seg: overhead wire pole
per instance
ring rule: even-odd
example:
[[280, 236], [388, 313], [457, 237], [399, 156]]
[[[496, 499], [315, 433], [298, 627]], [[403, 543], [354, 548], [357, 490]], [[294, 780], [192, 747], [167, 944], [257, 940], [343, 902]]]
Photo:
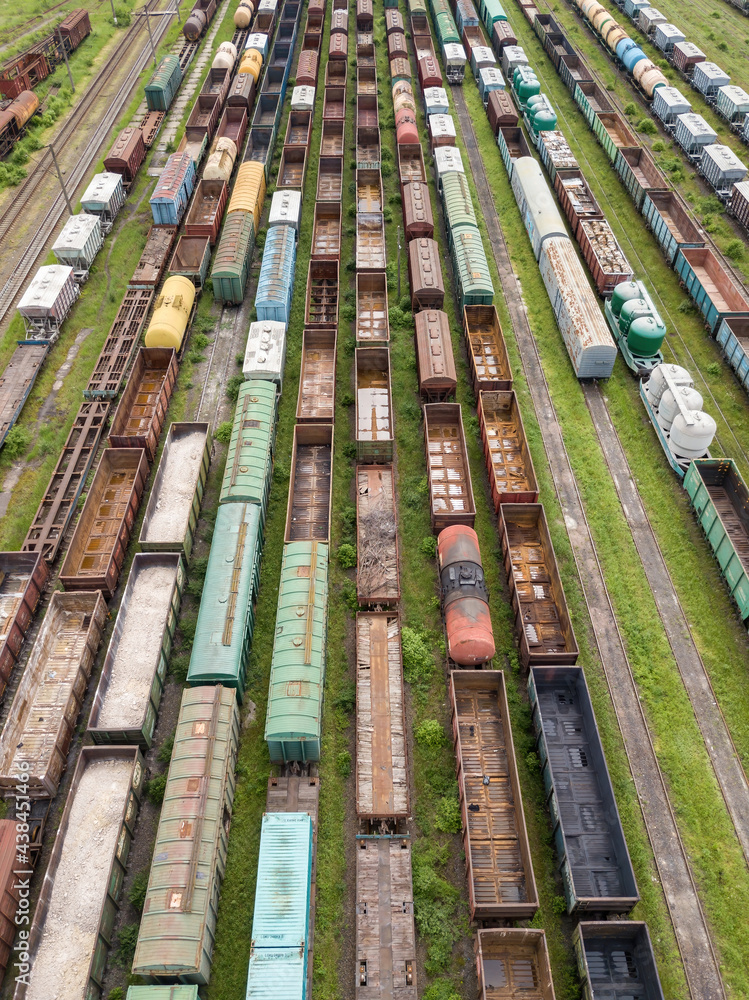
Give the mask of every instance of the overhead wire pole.
[[74, 215], [72, 207], [64, 182], [61, 170], [58, 163], [53, 145], [51, 143], [48, 147], [51, 153], [53, 161], [58, 177], [64, 198], [70, 215]]
[[75, 94], [75, 87], [73, 78], [68, 59], [67, 51], [65, 47], [64, 40], [58, 25], [57, 31], [58, 37], [70, 82], [72, 91]]
[[179, 0], [175, 0], [175, 6], [164, 11], [150, 11], [148, 8], [151, 0], [148, 1], [142, 10], [138, 12], [136, 16], [145, 17], [154, 65], [155, 69], [157, 66], [157, 58], [150, 25], [150, 17], [158, 17], [171, 16], [176, 13], [179, 22], [181, 23], [181, 19], [179, 5]]

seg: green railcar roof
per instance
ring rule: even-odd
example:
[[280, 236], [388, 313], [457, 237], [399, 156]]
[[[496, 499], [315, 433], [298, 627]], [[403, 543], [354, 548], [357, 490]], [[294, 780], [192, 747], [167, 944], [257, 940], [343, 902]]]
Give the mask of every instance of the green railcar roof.
[[221, 502], [247, 502], [260, 504], [264, 518], [272, 471], [272, 454], [275, 437], [277, 406], [276, 387], [274, 383], [262, 380], [250, 380], [242, 384], [239, 393], [220, 497]]

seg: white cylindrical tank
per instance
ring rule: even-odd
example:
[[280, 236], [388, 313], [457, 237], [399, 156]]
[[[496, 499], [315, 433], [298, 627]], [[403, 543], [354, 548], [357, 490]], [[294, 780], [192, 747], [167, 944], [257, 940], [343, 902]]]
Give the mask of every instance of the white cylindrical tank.
[[666, 379], [666, 374], [683, 385], [693, 387], [694, 383], [688, 371], [680, 366], [672, 364], [663, 364], [655, 367], [647, 383], [648, 395], [652, 405], [657, 407], [664, 393], [669, 388]]
[[676, 391], [676, 396], [671, 389], [667, 389], [662, 395], [658, 411], [658, 422], [665, 431], [670, 430], [674, 421], [680, 410], [680, 404], [691, 410], [700, 411], [703, 404], [703, 398], [697, 390], [688, 386], [681, 386]]
[[237, 56], [237, 50], [233, 43], [229, 41], [223, 41], [220, 45], [212, 63], [212, 69], [226, 69], [232, 71], [236, 62]]
[[679, 414], [675, 419], [671, 428], [670, 441], [672, 451], [679, 459], [691, 459], [698, 458], [707, 452], [714, 438], [717, 427], [715, 420], [708, 414], [698, 411], [692, 411], [691, 416], [695, 422], [691, 425], [687, 423], [683, 415]]

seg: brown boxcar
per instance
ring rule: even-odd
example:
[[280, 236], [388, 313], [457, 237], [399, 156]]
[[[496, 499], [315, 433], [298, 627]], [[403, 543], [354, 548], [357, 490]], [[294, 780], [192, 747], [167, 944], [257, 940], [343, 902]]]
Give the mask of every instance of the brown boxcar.
[[65, 38], [69, 39], [71, 51], [74, 51], [91, 32], [90, 20], [88, 11], [84, 9], [77, 9], [70, 12], [58, 26], [59, 33]]
[[334, 326], [338, 326], [339, 282], [339, 261], [310, 260], [308, 271], [305, 317], [305, 325], [311, 327], [318, 328]]
[[339, 200], [329, 202], [317, 202], [315, 206], [311, 251], [311, 258], [316, 259], [340, 259], [341, 249], [341, 204]]
[[119, 134], [107, 156], [104, 160], [104, 169], [109, 172], [122, 175], [125, 183], [132, 183], [146, 156], [146, 151], [142, 131], [138, 128], [128, 126]]
[[106, 604], [100, 592], [66, 593], [55, 591], [51, 600], [13, 700], [8, 719], [0, 738], [0, 787], [4, 793], [15, 794], [21, 766], [27, 776], [27, 795], [31, 798], [53, 798], [67, 764], [67, 755], [85, 694], [107, 614]]
[[405, 33], [401, 30], [393, 30], [387, 34], [387, 40], [388, 58], [392, 60], [399, 57], [407, 58], [408, 54]]
[[356, 621], [356, 717], [356, 809], [358, 818], [372, 822], [405, 818], [409, 815], [409, 793], [402, 654], [399, 617], [394, 611], [357, 612]]
[[559, 199], [560, 205], [571, 227], [573, 235], [577, 238], [580, 222], [584, 219], [603, 219], [603, 214], [582, 172], [578, 169], [557, 171], [554, 187]]
[[383, 272], [364, 272], [356, 274], [356, 327], [355, 338], [357, 346], [380, 342], [389, 343], [388, 301], [387, 294], [387, 275]]
[[310, 142], [312, 125], [312, 114], [308, 111], [291, 111], [289, 115], [284, 142], [284, 146], [292, 145], [309, 146]]
[[385, 346], [369, 346], [355, 349], [355, 418], [357, 453], [357, 461], [380, 463], [393, 461], [394, 429], [389, 348]]
[[356, 271], [379, 271], [384, 270], [386, 263], [386, 255], [384, 221], [383, 213], [365, 213], [359, 212], [356, 218]]
[[123, 565], [132, 528], [139, 507], [149, 468], [146, 452], [142, 449], [122, 448], [109, 448], [103, 452], [68, 551], [60, 571], [60, 581], [68, 591], [99, 589], [108, 600], [112, 597]]
[[188, 118], [185, 129], [185, 134], [188, 139], [198, 139], [205, 134], [210, 142], [217, 126], [221, 108], [221, 104], [218, 98], [212, 95], [199, 95]]
[[324, 82], [325, 87], [332, 86], [338, 86], [345, 87], [347, 83], [348, 65], [347, 61], [337, 60], [327, 61]]
[[0, 556], [0, 697], [2, 697], [22, 647], [24, 636], [32, 621], [41, 596], [49, 578], [48, 565], [39, 553], [3, 552]]
[[154, 460], [168, 406], [176, 381], [178, 366], [174, 350], [162, 348], [140, 348], [137, 355], [126, 387], [122, 395], [113, 419], [109, 436], [109, 443], [111, 448], [133, 448], [145, 450], [150, 463]]
[[332, 463], [334, 428], [332, 423], [311, 423], [295, 425], [291, 461], [291, 479], [288, 497], [284, 542], [301, 541], [329, 542], [330, 536], [332, 493]]
[[380, 130], [376, 127], [357, 128], [356, 137], [356, 169], [368, 169], [380, 170], [381, 162]]
[[492, 30], [492, 48], [500, 58], [505, 45], [517, 45], [517, 39], [511, 26], [508, 21], [495, 21]]
[[297, 423], [332, 423], [334, 419], [337, 330], [333, 328], [325, 329], [304, 329], [302, 339], [302, 351], [300, 377], [296, 417]]
[[479, 392], [478, 397], [478, 418], [492, 497], [497, 514], [502, 503], [536, 503], [539, 496], [538, 485], [515, 391]]
[[375, 95], [367, 94], [358, 94], [356, 100], [356, 122], [357, 128], [379, 128], [379, 116], [377, 98]]
[[406, 56], [399, 56], [390, 60], [390, 69], [391, 79], [395, 80], [402, 79], [406, 79], [410, 80], [412, 76], [410, 61]]
[[584, 258], [589, 268], [599, 294], [603, 296], [610, 295], [617, 284], [632, 280], [633, 272], [616, 239], [610, 225], [606, 219], [580, 220], [577, 237]]
[[189, 236], [195, 236], [207, 238], [212, 246], [217, 241], [228, 196], [227, 183], [223, 180], [214, 179], [208, 180], [201, 179], [198, 183], [185, 219], [185, 233]]
[[306, 173], [308, 148], [300, 145], [292, 145], [284, 146], [279, 166], [276, 184], [277, 188], [292, 188], [302, 190]]
[[412, 292], [412, 306], [415, 311], [422, 309], [442, 309], [445, 293], [441, 267], [439, 246], [432, 238], [413, 239], [408, 245], [409, 279]]
[[316, 51], [310, 50], [304, 50], [300, 55], [297, 66], [296, 85], [301, 86], [306, 85], [316, 88], [319, 68], [319, 55]]
[[367, 213], [382, 212], [384, 208], [381, 174], [379, 170], [359, 169], [356, 173], [356, 204], [357, 212]]
[[430, 403], [424, 405], [424, 428], [430, 498], [430, 506], [432, 530], [436, 534], [451, 525], [466, 525], [472, 528], [475, 520], [475, 507], [460, 404], [454, 403]]
[[404, 31], [405, 27], [402, 14], [400, 12], [397, 8], [385, 8], [385, 15], [386, 33], [389, 34], [394, 31]]
[[476, 397], [480, 391], [504, 390], [512, 389], [513, 379], [506, 347], [498, 315], [495, 306], [477, 305], [464, 307], [463, 328], [470, 361], [472, 383]]
[[378, 89], [376, 67], [357, 68], [356, 95], [376, 95]]
[[324, 91], [323, 114], [323, 120], [328, 121], [343, 121], [345, 118], [346, 107], [345, 106], [345, 87], [339, 86], [327, 86]]
[[21, 883], [16, 876], [15, 871], [29, 869], [31, 863], [21, 856], [17, 859], [17, 823], [13, 820], [3, 818], [0, 822], [0, 979], [4, 976], [12, 954], [13, 945], [17, 930], [16, 919], [19, 909]]
[[430, 54], [423, 57], [418, 60], [417, 69], [419, 80], [422, 90], [432, 87], [441, 87], [443, 83], [443, 79], [438, 60], [434, 54]]
[[348, 54], [348, 36], [340, 31], [330, 35], [328, 57], [329, 61], [346, 61]]
[[515, 617], [515, 628], [519, 640], [521, 661], [524, 667], [547, 664], [574, 664], [579, 655], [543, 505], [534, 504], [504, 504], [500, 507], [499, 528], [504, 561]]
[[394, 474], [392, 466], [363, 465], [356, 468], [357, 549], [357, 598], [360, 605], [387, 605], [396, 603], [400, 598], [400, 593]]
[[344, 122], [340, 121], [323, 121], [321, 137], [320, 152], [320, 156], [344, 156], [344, 145], [345, 131]]
[[[478, 1000], [503, 1000], [518, 989], [525, 992], [527, 983], [532, 985], [529, 995], [536, 1000], [555, 1000], [555, 995], [545, 935], [544, 930], [498, 928], [478, 930], [474, 941], [478, 982]], [[507, 990], [497, 988], [497, 982], [507, 985]]]
[[342, 197], [343, 177], [343, 157], [331, 157], [325, 156], [318, 159], [318, 174], [316, 196], [318, 202], [340, 201]]
[[247, 127], [247, 112], [243, 107], [227, 106], [224, 111], [219, 123], [212, 146], [212, 152], [215, 148], [217, 141], [221, 138], [229, 138], [234, 142], [238, 150], [241, 149]]
[[471, 914], [471, 920], [532, 919], [539, 905], [525, 820], [511, 728], [504, 676], [502, 670], [452, 670], [449, 679], [452, 724]]
[[219, 98], [222, 106], [227, 99], [232, 76], [231, 71], [227, 68], [210, 68], [208, 75], [199, 93], [209, 96]]
[[405, 235], [407, 240], [419, 238], [432, 238], [434, 233], [434, 225], [431, 202], [428, 186], [422, 181], [414, 181], [403, 186], [402, 195], [402, 203]]
[[231, 85], [227, 99], [228, 106], [237, 106], [245, 108], [248, 114], [253, 107], [255, 94], [257, 86], [257, 82], [254, 76], [250, 73], [242, 73], [236, 75]]
[[419, 181], [426, 184], [427, 178], [421, 145], [417, 144], [401, 144], [397, 145], [398, 167], [401, 186], [401, 193], [403, 193], [403, 188], [408, 182]]
[[48, 77], [51, 71], [49, 61], [42, 52], [27, 52], [16, 58], [0, 77], [0, 95], [6, 99], [14, 99], [26, 91], [32, 92], [36, 85]]
[[356, 19], [357, 31], [362, 32], [371, 32], [373, 29], [373, 0], [357, 0], [356, 5]]
[[456, 394], [457, 379], [448, 318], [444, 311], [428, 309], [415, 314], [415, 333], [417, 372], [420, 396], [428, 402], [446, 401]]

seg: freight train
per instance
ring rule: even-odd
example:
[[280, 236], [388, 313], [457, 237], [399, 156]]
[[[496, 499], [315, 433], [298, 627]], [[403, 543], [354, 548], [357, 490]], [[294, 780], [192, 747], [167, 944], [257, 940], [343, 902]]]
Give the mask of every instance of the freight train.
[[66, 57], [76, 50], [91, 32], [91, 26], [88, 11], [84, 9], [76, 9], [66, 16], [55, 29], [30, 48], [17, 56], [3, 68], [0, 78], [0, 94], [5, 98], [15, 98], [25, 91], [30, 91], [48, 76], [56, 66], [63, 62]]

